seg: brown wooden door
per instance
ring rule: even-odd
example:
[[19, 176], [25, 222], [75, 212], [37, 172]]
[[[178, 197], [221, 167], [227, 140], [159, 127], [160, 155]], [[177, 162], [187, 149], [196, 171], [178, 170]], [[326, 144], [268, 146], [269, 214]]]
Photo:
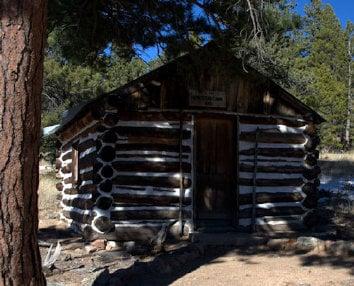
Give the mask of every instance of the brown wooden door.
[[197, 226], [203, 226], [204, 224], [227, 225], [232, 225], [235, 217], [236, 202], [235, 195], [236, 191], [235, 182], [236, 173], [235, 162], [235, 157], [236, 141], [234, 140], [236, 131], [233, 119], [215, 118], [207, 118], [199, 117], [196, 123], [196, 182], [197, 194], [196, 199], [197, 217]]

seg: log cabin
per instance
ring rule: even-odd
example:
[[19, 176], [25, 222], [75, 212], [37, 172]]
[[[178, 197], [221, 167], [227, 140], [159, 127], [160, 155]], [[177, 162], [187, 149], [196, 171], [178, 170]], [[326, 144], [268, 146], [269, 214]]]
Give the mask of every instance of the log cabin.
[[62, 216], [72, 228], [89, 238], [102, 237], [119, 241], [136, 240], [151, 240], [162, 230], [176, 237], [183, 237], [198, 232], [280, 232], [306, 229], [311, 219], [307, 219], [316, 207], [320, 168], [317, 163], [319, 153], [316, 149], [319, 143], [318, 127], [324, 120], [320, 115], [271, 80], [213, 44], [182, 56], [138, 78], [115, 90], [74, 108], [65, 115], [59, 129], [56, 133], [59, 140], [57, 168], [62, 180], [57, 186], [62, 195]]

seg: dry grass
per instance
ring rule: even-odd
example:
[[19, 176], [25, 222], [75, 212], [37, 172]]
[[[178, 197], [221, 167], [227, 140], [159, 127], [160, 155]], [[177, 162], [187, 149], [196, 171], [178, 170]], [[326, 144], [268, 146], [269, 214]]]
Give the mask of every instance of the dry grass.
[[321, 153], [320, 156], [319, 163], [323, 174], [329, 176], [333, 176], [337, 177], [341, 176], [346, 177], [354, 177], [354, 150], [344, 153]]
[[60, 202], [59, 199], [60, 193], [57, 191], [55, 186], [58, 180], [55, 176], [54, 172], [51, 173], [41, 174], [40, 177], [38, 195], [39, 193], [39, 199], [38, 203], [39, 211], [39, 215], [40, 219], [53, 218], [57, 218], [59, 213], [59, 206]]
[[349, 161], [354, 162], [354, 150], [351, 150], [351, 151], [343, 153], [321, 153], [320, 156], [320, 160], [337, 161]]

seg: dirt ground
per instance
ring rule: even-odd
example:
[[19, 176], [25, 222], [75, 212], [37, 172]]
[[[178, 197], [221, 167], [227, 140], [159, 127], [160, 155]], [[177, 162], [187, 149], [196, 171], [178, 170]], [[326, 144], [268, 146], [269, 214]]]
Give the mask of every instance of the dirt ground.
[[[232, 252], [212, 260], [193, 271], [179, 278], [171, 283], [171, 285], [229, 285], [252, 286], [258, 285], [267, 286], [291, 286], [320, 285], [327, 286], [342, 285], [353, 286], [354, 282], [353, 269], [349, 269], [345, 266], [337, 266], [325, 263], [326, 257], [322, 257], [312, 254], [287, 256], [289, 255], [270, 254], [264, 255], [243, 255]], [[347, 261], [349, 267], [351, 262]]]
[[[330, 286], [354, 286], [354, 257], [341, 257], [320, 253], [312, 252], [304, 254], [287, 253], [266, 251], [259, 249], [248, 250], [240, 249], [206, 249], [204, 257], [185, 263], [184, 267], [174, 270], [167, 274], [154, 274], [138, 275], [135, 282], [127, 285], [236, 285], [245, 286], [249, 285], [276, 286], [313, 286], [317, 285]], [[40, 248], [43, 260], [48, 251], [48, 247], [51, 243], [55, 244], [60, 241], [62, 248], [61, 254], [55, 264], [54, 270], [46, 273], [48, 285], [54, 286], [101, 285], [97, 279], [106, 268], [109, 273], [110, 278], [133, 267], [134, 262], [153, 263], [155, 257], [153, 255], [133, 256], [121, 249], [114, 251], [96, 251], [88, 254], [87, 244], [77, 235], [68, 230], [65, 223], [61, 222], [59, 218], [59, 204], [58, 193], [55, 188], [56, 179], [54, 174], [41, 175], [39, 198], [39, 213], [40, 217], [39, 228]]]

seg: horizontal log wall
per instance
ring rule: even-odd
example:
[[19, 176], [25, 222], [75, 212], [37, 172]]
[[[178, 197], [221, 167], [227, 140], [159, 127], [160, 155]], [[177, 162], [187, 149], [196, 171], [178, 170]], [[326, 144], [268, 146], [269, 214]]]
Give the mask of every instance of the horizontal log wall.
[[[183, 115], [182, 121], [182, 130], [180, 126], [180, 113], [158, 113], [132, 112], [128, 113], [120, 112], [115, 114], [110, 111], [103, 117], [103, 125], [105, 129], [97, 139], [97, 159], [94, 167], [96, 174], [94, 182], [98, 185], [99, 196], [96, 201], [93, 209], [94, 215], [92, 226], [95, 231], [102, 234], [111, 235], [115, 229], [115, 236], [120, 240], [132, 239], [137, 240], [151, 238], [163, 227], [167, 225], [172, 229], [176, 229], [176, 223], [182, 221], [184, 227], [183, 232], [191, 231], [192, 205], [192, 165], [193, 161], [192, 154], [193, 123], [191, 115]], [[181, 201], [180, 186], [182, 181], [184, 192]]]
[[[315, 149], [319, 142], [316, 132], [316, 126], [303, 120], [289, 119], [269, 118], [253, 116], [240, 116], [238, 153], [239, 165], [239, 176], [238, 180], [239, 196], [239, 226], [244, 229], [251, 229], [253, 213], [255, 217], [256, 230], [276, 231], [281, 230], [295, 230], [302, 225], [302, 219], [309, 209], [317, 207], [317, 186], [320, 169], [317, 165], [318, 153]], [[255, 164], [255, 154], [257, 155], [256, 174], [254, 178]], [[252, 196], [255, 190], [255, 204]]]
[[[65, 139], [62, 143], [56, 163], [58, 173], [62, 180], [61, 182], [57, 184], [57, 188], [62, 194], [62, 199], [61, 204], [63, 208], [60, 216], [67, 221], [70, 227], [88, 236], [91, 232], [92, 214], [92, 209], [94, 205], [94, 197], [96, 192], [96, 188], [93, 181], [95, 176], [93, 165], [96, 155], [96, 139], [99, 133], [99, 125], [97, 120], [88, 122], [85, 122], [86, 126], [70, 127], [73, 133], [65, 132]], [[73, 144], [75, 144], [79, 154], [78, 165], [79, 178], [77, 182], [73, 182], [73, 164], [72, 160], [73, 152]]]

